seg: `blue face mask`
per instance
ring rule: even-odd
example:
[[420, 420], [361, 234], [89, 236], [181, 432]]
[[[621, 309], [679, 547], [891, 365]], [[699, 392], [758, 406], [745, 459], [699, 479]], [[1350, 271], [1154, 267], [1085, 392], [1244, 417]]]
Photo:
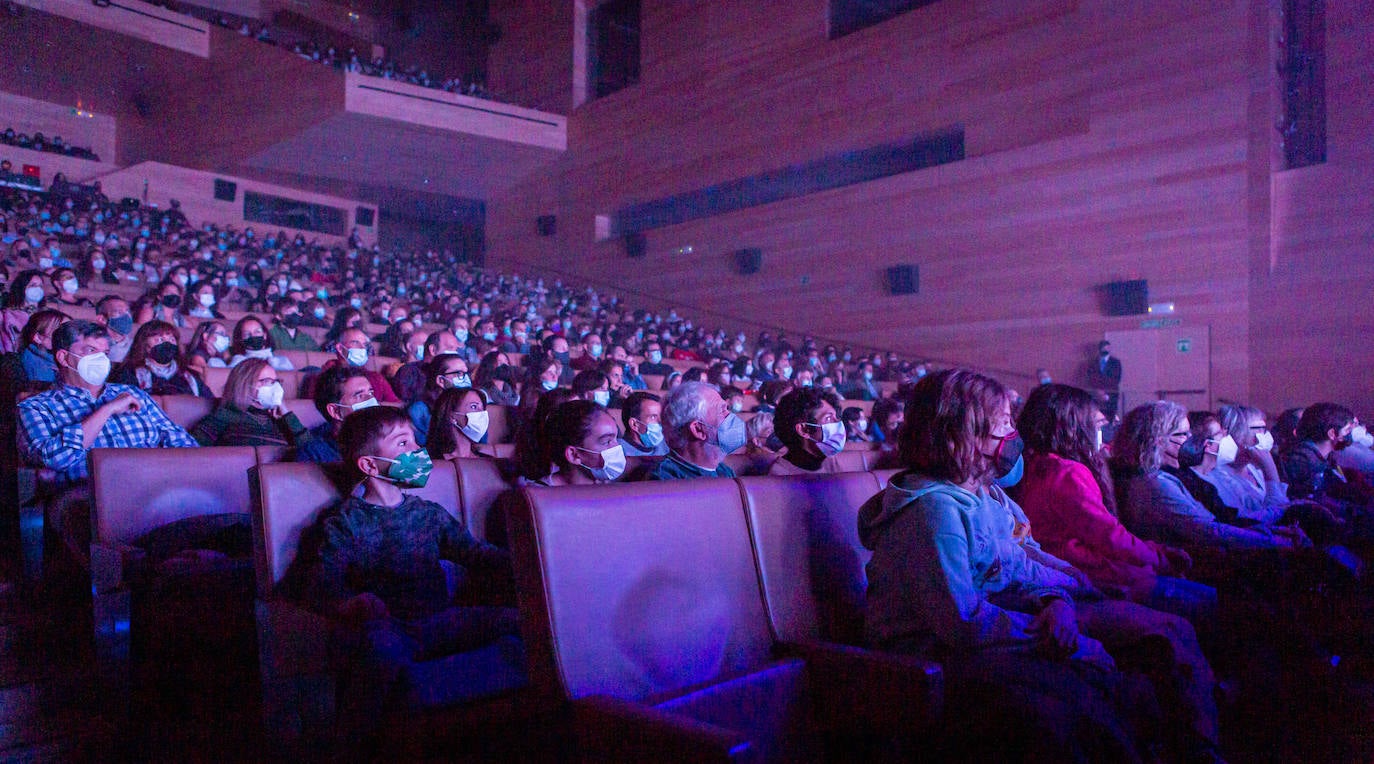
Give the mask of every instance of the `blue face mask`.
[[1005, 489], [1014, 486], [1020, 482], [1024, 474], [1024, 457], [1018, 456], [1010, 471], [1000, 477], [996, 478], [995, 483], [999, 486]]

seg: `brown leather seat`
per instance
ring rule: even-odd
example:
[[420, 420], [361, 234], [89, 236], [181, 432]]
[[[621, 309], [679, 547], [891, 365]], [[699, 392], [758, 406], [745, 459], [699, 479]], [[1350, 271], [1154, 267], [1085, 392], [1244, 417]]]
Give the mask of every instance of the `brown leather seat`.
[[495, 459], [473, 457], [448, 461], [455, 471], [463, 520], [474, 537], [504, 545], [505, 535], [505, 521], [498, 509], [498, 503], [502, 496], [513, 489], [513, 485], [503, 473], [501, 462]]
[[846, 472], [863, 472], [869, 470], [868, 451], [852, 451], [844, 450], [834, 455], [830, 460], [835, 465], [835, 472], [841, 473]]
[[488, 405], [487, 409], [489, 420], [487, 436], [487, 442], [492, 444], [512, 443], [514, 435], [510, 411], [506, 406], [498, 405]]
[[325, 419], [315, 406], [313, 400], [302, 398], [284, 399], [283, 406], [296, 415], [306, 429], [312, 429], [324, 423]]
[[[522, 618], [533, 678], [542, 691], [571, 703], [582, 756], [599, 760], [727, 760], [750, 758], [793, 760], [825, 756], [824, 744], [836, 731], [857, 735], [875, 731], [864, 715], [887, 721], [872, 706], [916, 704], [912, 692], [874, 693], [850, 680], [886, 677], [880, 688], [921, 687], [927, 664], [814, 642], [795, 645], [797, 658], [774, 659], [776, 645], [761, 592], [739, 482], [701, 479], [665, 482], [526, 489], [510, 521]], [[829, 698], [866, 701], [849, 709], [840, 708]]]
[[214, 399], [190, 395], [168, 395], [155, 397], [155, 401], [173, 422], [188, 430], [194, 427], [196, 423], [212, 412], [216, 403]]

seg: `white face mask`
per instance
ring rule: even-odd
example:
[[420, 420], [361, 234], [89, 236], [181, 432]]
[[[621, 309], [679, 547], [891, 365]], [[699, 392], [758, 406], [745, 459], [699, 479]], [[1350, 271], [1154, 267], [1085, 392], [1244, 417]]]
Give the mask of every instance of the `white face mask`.
[[661, 423], [651, 423], [646, 425], [646, 431], [640, 436], [640, 440], [649, 448], [656, 448], [659, 444], [663, 442], [663, 433]]
[[30, 286], [25, 289], [24, 295], [27, 302], [35, 304], [40, 302], [44, 296], [44, 291], [42, 287], [34, 286]]
[[282, 386], [279, 382], [274, 382], [267, 385], [259, 387], [257, 391], [256, 400], [260, 407], [267, 409], [273, 409], [281, 405], [284, 399], [284, 390]]
[[558, 384], [556, 380], [541, 380], [541, 386], [543, 390], [547, 392], [556, 389]]
[[368, 352], [366, 348], [348, 348], [346, 354], [348, 363], [357, 367], [362, 367], [368, 362]]
[[[626, 460], [623, 447], [618, 444], [599, 453], [602, 460], [602, 467], [586, 467], [596, 480], [609, 482], [615, 480], [625, 472]], [[578, 447], [577, 450], [589, 453], [598, 453], [594, 451]]]
[[1366, 427], [1362, 424], [1354, 427], [1351, 434], [1352, 442], [1367, 448], [1374, 446], [1374, 435], [1371, 435]]
[[101, 351], [81, 357], [78, 361], [75, 370], [85, 383], [94, 387], [98, 387], [104, 384], [110, 372], [111, 363], [107, 355]]
[[223, 353], [227, 351], [231, 343], [230, 338], [226, 335], [215, 335], [212, 341], [212, 345], [217, 353]]
[[460, 430], [467, 438], [475, 443], [480, 441], [485, 437], [489, 427], [489, 415], [486, 410], [469, 412], [466, 415], [466, 424], [461, 426]]
[[596, 403], [603, 407], [609, 406], [610, 398], [610, 392], [607, 390], [597, 390], [593, 392], [593, 398]]
[[199, 297], [199, 301], [202, 306], [206, 308], [212, 307], [215, 303], [215, 299], [212, 293], [202, 293]]
[[1234, 439], [1228, 433], [1218, 441], [1217, 462], [1220, 465], [1233, 463], [1237, 457], [1238, 453], [1238, 447]]
[[1274, 438], [1272, 434], [1266, 430], [1257, 434], [1254, 448], [1259, 451], [1271, 451], [1274, 446]]
[[69, 294], [73, 294], [77, 292], [79, 288], [79, 282], [75, 279], [69, 279], [61, 283], [62, 287], [65, 292]]
[[844, 450], [847, 440], [846, 433], [842, 421], [822, 424], [808, 424], [807, 427], [820, 428], [823, 439], [817, 442], [820, 449], [825, 456], [832, 456]]
[[784, 367], [779, 370], [778, 374], [781, 379], [786, 380], [790, 379], [792, 375], [793, 371], [791, 367]]

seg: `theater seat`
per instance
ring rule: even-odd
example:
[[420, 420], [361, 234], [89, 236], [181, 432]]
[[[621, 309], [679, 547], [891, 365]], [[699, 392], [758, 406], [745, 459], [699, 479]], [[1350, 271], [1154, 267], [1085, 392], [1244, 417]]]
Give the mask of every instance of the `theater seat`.
[[231, 369], [214, 367], [207, 367], [203, 376], [206, 383], [216, 398], [222, 397], [224, 388]]
[[839, 473], [848, 472], [863, 472], [869, 470], [868, 451], [856, 451], [844, 450], [832, 456], [830, 461], [835, 465], [835, 472]]
[[492, 514], [498, 511], [498, 501], [502, 495], [513, 489], [513, 485], [502, 472], [502, 466], [499, 460], [477, 457], [449, 460], [455, 471], [463, 520], [474, 537], [505, 546], [505, 523], [504, 516]]
[[216, 404], [214, 399], [188, 395], [168, 395], [155, 397], [155, 401], [171, 421], [188, 430], [194, 427], [199, 421], [212, 412]]
[[[735, 481], [705, 479], [636, 484], [524, 489], [510, 521], [522, 620], [533, 678], [544, 693], [569, 704], [582, 756], [590, 760], [801, 760], [862, 756], [859, 749], [836, 743], [837, 738], [868, 740], [893, 733], [863, 721], [874, 705], [917, 705], [921, 696], [899, 688], [923, 688], [926, 664], [813, 642], [795, 645], [790, 656], [779, 657], [761, 593], [739, 485]], [[897, 688], [891, 696], [852, 686], [852, 678], [886, 677], [881, 689]], [[862, 699], [863, 704], [847, 711], [835, 708], [829, 698]]]
[[489, 420], [487, 436], [487, 442], [492, 444], [511, 443], [514, 435], [512, 424], [510, 419], [511, 413], [508, 407], [500, 405], [489, 405], [487, 409]]
[[284, 399], [283, 406], [296, 415], [306, 429], [312, 429], [324, 423], [325, 419], [315, 406], [313, 400], [301, 398]]

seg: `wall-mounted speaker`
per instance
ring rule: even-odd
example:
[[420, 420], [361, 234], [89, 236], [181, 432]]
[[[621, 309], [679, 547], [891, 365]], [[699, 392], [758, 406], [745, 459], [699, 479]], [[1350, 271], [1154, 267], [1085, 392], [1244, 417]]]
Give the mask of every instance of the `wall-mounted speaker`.
[[373, 227], [375, 222], [375, 213], [372, 208], [359, 206], [355, 211], [355, 224], [362, 227]]
[[647, 240], [643, 233], [636, 232], [627, 234], [623, 237], [623, 242], [626, 255], [633, 258], [641, 258], [647, 255]]
[[555, 215], [543, 215], [536, 218], [536, 230], [539, 236], [544, 237], [554, 236], [556, 233], [556, 222], [557, 220]]
[[1148, 284], [1145, 279], [1112, 282], [1105, 285], [1106, 301], [1106, 313], [1110, 316], [1124, 316], [1144, 314], [1148, 312]]
[[887, 288], [890, 295], [902, 295], [917, 294], [919, 290], [919, 273], [918, 266], [913, 264], [904, 264], [888, 267], [885, 272]]
[[214, 179], [214, 197], [216, 200], [232, 202], [236, 199], [237, 186], [235, 182], [222, 179]]
[[762, 250], [758, 248], [744, 248], [732, 253], [733, 262], [736, 272], [742, 275], [751, 275], [759, 272], [762, 265]]

